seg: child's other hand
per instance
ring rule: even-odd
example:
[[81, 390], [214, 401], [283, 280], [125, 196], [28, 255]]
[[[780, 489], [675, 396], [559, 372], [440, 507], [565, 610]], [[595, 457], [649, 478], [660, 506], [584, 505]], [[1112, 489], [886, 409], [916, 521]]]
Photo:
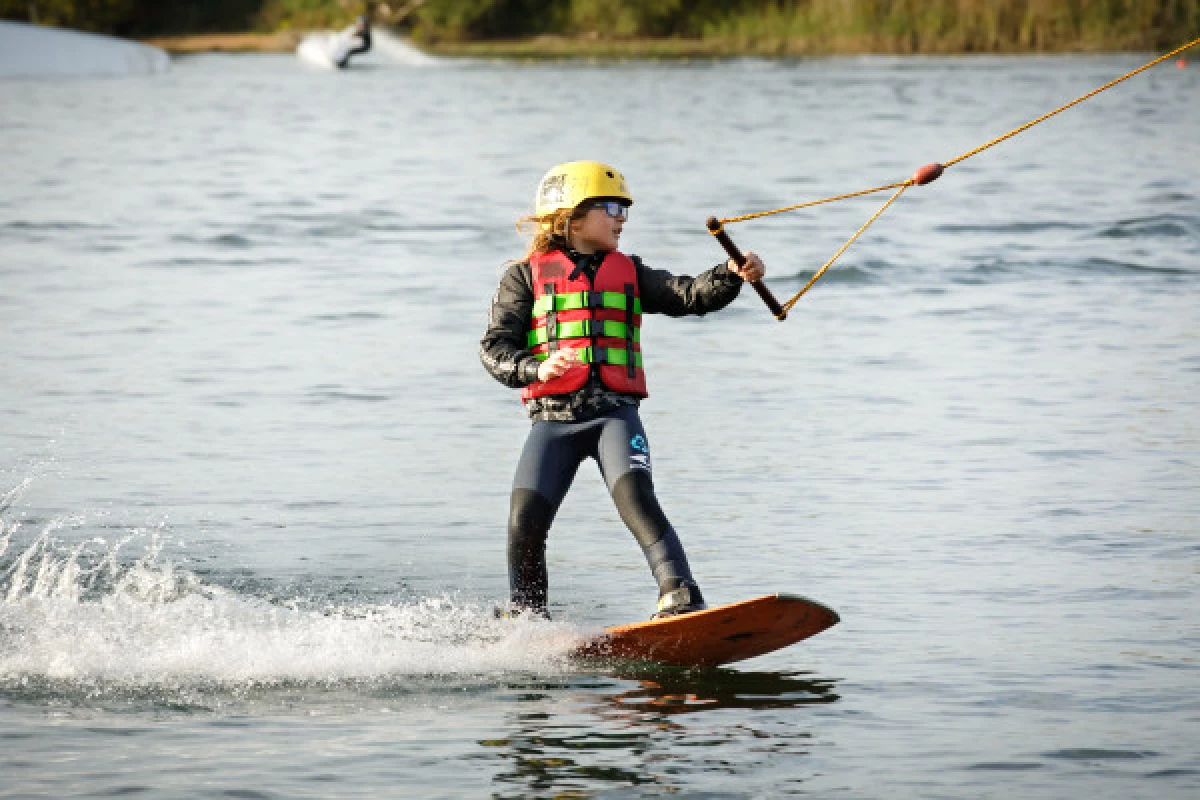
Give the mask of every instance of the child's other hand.
[[538, 370], [538, 380], [544, 382], [559, 377], [573, 366], [579, 362], [578, 352], [574, 349], [557, 350], [545, 361], [540, 364]]

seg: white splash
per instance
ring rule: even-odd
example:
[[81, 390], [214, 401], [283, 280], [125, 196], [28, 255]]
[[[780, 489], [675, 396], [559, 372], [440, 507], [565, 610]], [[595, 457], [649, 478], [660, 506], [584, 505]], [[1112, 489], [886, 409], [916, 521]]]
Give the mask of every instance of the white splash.
[[338, 32], [318, 32], [306, 35], [299, 43], [296, 49], [297, 57], [315, 66], [327, 69], [338, 69], [350, 47], [348, 41]]
[[[561, 623], [493, 619], [490, 611], [440, 596], [406, 604], [360, 606], [320, 611], [270, 601], [207, 584], [193, 573], [165, 561], [159, 535], [133, 531], [114, 545], [95, 538], [67, 547], [56, 543], [53, 533], [72, 523], [66, 519], [47, 527], [16, 557], [0, 563], [0, 687], [24, 685], [32, 680], [136, 687], [226, 685], [383, 680], [409, 675], [460, 676], [513, 672], [560, 672], [566, 664], [566, 653], [581, 638], [581, 631]], [[136, 540], [149, 540], [142, 554], [133, 561], [120, 555]], [[8, 545], [18, 526], [10, 525], [0, 533], [0, 551]]]
[[[372, 47], [368, 52], [350, 57], [350, 65], [363, 64], [392, 64], [411, 67], [425, 67], [440, 64], [440, 60], [424, 53], [403, 39], [384, 30], [374, 29], [372, 33]], [[350, 46], [348, 32], [321, 31], [308, 34], [302, 38], [295, 51], [298, 58], [312, 65], [327, 69], [337, 69]]]
[[385, 56], [390, 62], [408, 66], [433, 66], [438, 64], [442, 61], [421, 51], [403, 39], [383, 30], [375, 30], [373, 34], [373, 46], [377, 48], [381, 55]]
[[162, 49], [114, 37], [15, 22], [0, 21], [0, 77], [109, 77], [160, 73], [168, 70], [170, 59]]

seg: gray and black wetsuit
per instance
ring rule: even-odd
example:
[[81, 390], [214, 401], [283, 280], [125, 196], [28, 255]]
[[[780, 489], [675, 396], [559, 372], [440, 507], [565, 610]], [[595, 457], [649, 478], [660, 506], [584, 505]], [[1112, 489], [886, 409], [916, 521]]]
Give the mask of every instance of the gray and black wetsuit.
[[[694, 603], [703, 603], [678, 536], [661, 510], [654, 492], [648, 442], [638, 412], [639, 398], [610, 390], [599, 380], [594, 364], [589, 382], [573, 393], [534, 398], [525, 405], [533, 424], [520, 458], [513, 485], [508, 526], [508, 557], [512, 606], [545, 613], [547, 601], [546, 541], [553, 519], [584, 458], [595, 458], [622, 519], [640, 543], [662, 595], [687, 585]], [[488, 328], [480, 344], [480, 359], [489, 373], [504, 385], [517, 389], [537, 381], [538, 360], [526, 345], [535, 297], [528, 261], [513, 264], [504, 275], [491, 304]], [[672, 316], [701, 315], [724, 308], [738, 295], [743, 281], [722, 264], [694, 278], [648, 268], [634, 255], [643, 313], [660, 313]], [[563, 251], [592, 278], [606, 253], [584, 255], [563, 247]]]

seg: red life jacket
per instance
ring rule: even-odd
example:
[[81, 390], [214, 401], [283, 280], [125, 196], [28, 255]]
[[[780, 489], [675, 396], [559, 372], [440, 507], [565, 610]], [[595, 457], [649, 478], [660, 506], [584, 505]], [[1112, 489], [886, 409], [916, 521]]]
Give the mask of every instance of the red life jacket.
[[574, 392], [586, 384], [591, 368], [595, 363], [601, 382], [611, 390], [641, 397], [647, 396], [640, 344], [641, 303], [639, 298], [636, 266], [630, 258], [616, 251], [607, 254], [592, 280], [560, 250], [533, 255], [530, 259], [535, 300], [527, 345], [541, 361], [558, 349], [580, 349], [580, 362], [555, 379], [526, 385], [521, 394], [522, 400]]

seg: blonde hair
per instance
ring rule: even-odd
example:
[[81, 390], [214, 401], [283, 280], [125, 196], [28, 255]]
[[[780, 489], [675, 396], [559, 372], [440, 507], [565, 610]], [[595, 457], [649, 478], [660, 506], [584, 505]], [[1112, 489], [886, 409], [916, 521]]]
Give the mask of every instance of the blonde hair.
[[576, 216], [575, 209], [561, 209], [544, 215], [529, 215], [517, 221], [516, 228], [519, 233], [530, 238], [525, 258], [552, 250], [569, 243], [569, 224]]

